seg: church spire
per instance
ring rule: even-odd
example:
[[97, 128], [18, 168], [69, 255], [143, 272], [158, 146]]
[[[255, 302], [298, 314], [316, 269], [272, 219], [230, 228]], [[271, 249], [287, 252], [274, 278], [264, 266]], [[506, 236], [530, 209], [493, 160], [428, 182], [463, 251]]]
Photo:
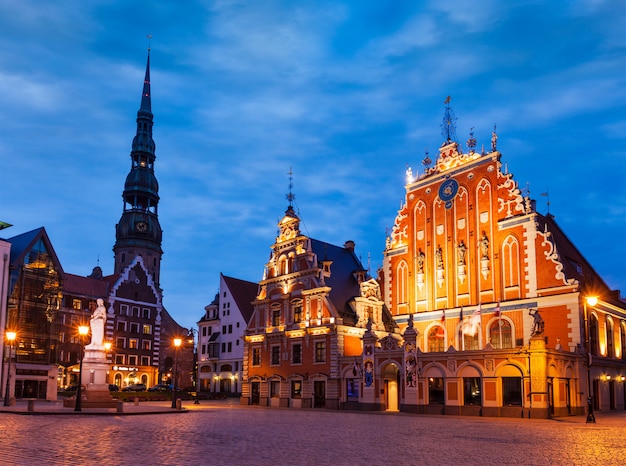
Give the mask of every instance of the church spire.
[[141, 255], [145, 264], [153, 276], [154, 281], [158, 286], [160, 271], [162, 232], [158, 219], [158, 183], [154, 173], [155, 151], [155, 144], [152, 136], [153, 116], [151, 109], [150, 64], [150, 50], [149, 48], [140, 106], [137, 115], [137, 130], [132, 142], [131, 156], [131, 168], [126, 180], [122, 196], [124, 203], [122, 216], [116, 227], [116, 242], [113, 249], [115, 256], [115, 273], [118, 274], [133, 261], [136, 256]]
[[146, 70], [145, 75], [140, 110], [140, 112], [144, 112], [152, 115], [151, 110], [151, 105], [150, 82], [150, 49], [148, 49], [148, 53]]

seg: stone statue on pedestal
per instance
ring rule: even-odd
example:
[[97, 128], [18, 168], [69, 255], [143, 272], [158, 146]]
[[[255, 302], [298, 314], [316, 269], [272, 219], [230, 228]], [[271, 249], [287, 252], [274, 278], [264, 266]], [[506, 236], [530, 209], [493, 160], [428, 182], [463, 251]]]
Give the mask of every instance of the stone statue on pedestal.
[[91, 332], [92, 336], [90, 345], [85, 346], [85, 349], [104, 349], [104, 334], [106, 319], [106, 309], [102, 298], [97, 298], [97, 306], [92, 315], [90, 322]]

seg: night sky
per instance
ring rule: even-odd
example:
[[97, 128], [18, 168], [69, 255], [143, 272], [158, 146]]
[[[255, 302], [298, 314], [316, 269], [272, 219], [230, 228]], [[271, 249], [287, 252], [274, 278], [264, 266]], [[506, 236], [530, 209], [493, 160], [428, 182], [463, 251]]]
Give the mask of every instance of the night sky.
[[503, 163], [536, 202], [539, 213], [549, 212], [610, 287], [626, 291], [626, 41], [626, 9], [621, 1], [327, 1], [72, 1], [0, 0], [0, 152], [2, 168], [0, 220], [14, 225], [0, 233], [5, 239], [44, 225], [65, 271], [87, 276], [98, 263], [106, 274], [112, 273], [115, 226], [123, 212], [122, 190], [131, 165], [130, 153], [149, 46], [157, 178], [160, 185], [159, 219], [164, 231], [161, 285], [166, 309], [184, 326], [193, 326], [217, 292], [220, 273], [252, 281], [260, 280], [277, 232], [276, 223], [286, 210], [291, 170], [296, 209], [306, 235], [341, 246], [348, 239], [356, 242], [356, 252], [374, 276], [382, 261], [386, 230], [391, 228], [403, 198], [406, 166], [421, 175], [426, 152], [434, 161], [443, 139], [441, 127], [447, 95], [456, 116], [456, 135], [463, 148], [473, 127], [478, 149], [488, 148], [495, 124]]

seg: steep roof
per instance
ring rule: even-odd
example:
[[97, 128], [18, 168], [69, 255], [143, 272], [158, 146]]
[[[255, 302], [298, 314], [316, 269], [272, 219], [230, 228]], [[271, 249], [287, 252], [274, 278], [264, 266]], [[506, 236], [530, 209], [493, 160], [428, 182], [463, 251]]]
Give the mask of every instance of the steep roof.
[[596, 293], [608, 296], [611, 292], [610, 288], [558, 225], [553, 215], [549, 214], [545, 215], [538, 214], [539, 229], [542, 230], [546, 229], [550, 232], [553, 239], [563, 267], [563, 272], [567, 279], [574, 279], [578, 281], [581, 287], [591, 288]]
[[258, 293], [258, 284], [256, 283], [243, 280], [231, 277], [228, 277], [221, 274], [221, 276], [228, 287], [246, 323], [248, 323], [253, 313], [254, 309], [252, 303], [255, 299]]
[[85, 277], [73, 274], [64, 273], [63, 278], [63, 291], [66, 293], [78, 296], [86, 296], [107, 298], [109, 291], [109, 284], [106, 280], [89, 277]]
[[313, 252], [317, 255], [318, 263], [328, 260], [332, 262], [330, 269], [331, 273], [329, 277], [325, 279], [325, 284], [331, 288], [329, 298], [337, 311], [343, 314], [353, 314], [347, 303], [355, 297], [360, 295], [360, 286], [354, 274], [358, 272], [364, 273], [365, 271], [360, 261], [354, 253], [353, 249], [349, 248], [336, 246], [316, 239], [310, 238]]

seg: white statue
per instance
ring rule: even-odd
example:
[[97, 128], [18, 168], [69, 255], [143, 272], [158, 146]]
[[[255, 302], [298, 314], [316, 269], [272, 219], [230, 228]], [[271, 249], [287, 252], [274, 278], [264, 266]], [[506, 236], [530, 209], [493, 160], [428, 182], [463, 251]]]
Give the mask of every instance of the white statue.
[[97, 298], [97, 306], [92, 315], [90, 321], [91, 333], [92, 335], [90, 344], [85, 347], [87, 349], [104, 349], [104, 333], [106, 318], [106, 309], [102, 298]]

